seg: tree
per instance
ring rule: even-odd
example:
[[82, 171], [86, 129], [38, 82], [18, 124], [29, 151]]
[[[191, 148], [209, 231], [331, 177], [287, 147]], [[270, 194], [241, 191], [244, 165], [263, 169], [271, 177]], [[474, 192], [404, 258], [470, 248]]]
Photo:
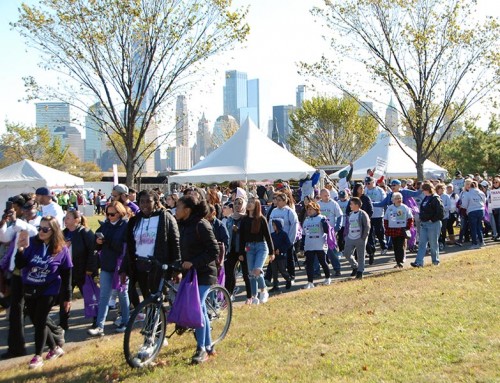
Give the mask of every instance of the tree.
[[6, 121], [6, 132], [0, 138], [0, 145], [3, 149], [3, 158], [0, 162], [0, 167], [4, 167], [26, 159], [84, 178], [85, 181], [99, 181], [102, 177], [102, 173], [95, 163], [82, 162], [77, 156], [70, 152], [68, 146], [63, 146], [59, 137], [51, 137], [48, 128], [30, 127], [19, 124], [14, 124]]
[[353, 98], [346, 96], [342, 98], [335, 98], [317, 97], [303, 102], [302, 107], [291, 114], [290, 119], [292, 123], [292, 131], [288, 139], [290, 147], [292, 153], [300, 157], [313, 166], [348, 163], [368, 149], [376, 139], [377, 129], [377, 123], [375, 119], [365, 113], [360, 113], [359, 105]]
[[488, 126], [487, 130], [483, 130], [476, 126], [474, 121], [466, 121], [464, 133], [451, 140], [444, 146], [443, 152], [443, 164], [452, 175], [457, 170], [461, 170], [463, 174], [472, 174], [486, 172], [491, 175], [500, 173], [500, 123], [497, 116], [493, 115]]
[[[343, 66], [343, 58], [357, 61], [370, 74], [373, 86], [386, 88], [394, 95], [399, 110], [407, 124], [415, 143], [417, 158], [415, 162], [419, 179], [423, 179], [423, 164], [433, 153], [440, 144], [447, 131], [476, 103], [482, 100], [493, 90], [497, 91], [500, 75], [499, 24], [497, 19], [489, 18], [482, 23], [476, 22], [473, 13], [475, 2], [470, 0], [326, 0], [324, 8], [314, 7], [313, 14], [325, 20], [328, 27], [333, 31], [331, 43], [334, 53], [333, 58], [322, 57], [319, 63], [311, 64], [302, 63], [302, 68], [308, 73], [325, 79], [346, 93], [354, 97], [361, 103], [361, 99], [354, 94], [361, 94], [359, 86], [356, 90], [356, 80], [361, 80], [366, 73], [355, 65]], [[380, 124], [392, 134], [381, 119], [374, 113]], [[440, 138], [436, 139], [438, 132], [442, 133]]]
[[[134, 176], [140, 169], [136, 165], [145, 155], [143, 142], [147, 131], [160, 122], [162, 109], [193, 81], [195, 74], [202, 75], [202, 63], [212, 56], [231, 47], [246, 38], [250, 28], [244, 22], [246, 11], [230, 10], [231, 0], [41, 0], [41, 6], [30, 6], [22, 4], [18, 22], [12, 25], [37, 48], [41, 51], [44, 66], [68, 76], [74, 83], [66, 82], [57, 88], [41, 87], [29, 76], [25, 81], [31, 92], [30, 97], [37, 98], [51, 96], [66, 101], [86, 112], [89, 99], [99, 102], [103, 110], [102, 114], [88, 111], [99, 124], [101, 131], [110, 138], [114, 132], [121, 140], [110, 141], [127, 172], [127, 184], [131, 184]], [[164, 134], [156, 145], [162, 144], [168, 137]], [[120, 152], [116, 145], [121, 141], [125, 150]]]

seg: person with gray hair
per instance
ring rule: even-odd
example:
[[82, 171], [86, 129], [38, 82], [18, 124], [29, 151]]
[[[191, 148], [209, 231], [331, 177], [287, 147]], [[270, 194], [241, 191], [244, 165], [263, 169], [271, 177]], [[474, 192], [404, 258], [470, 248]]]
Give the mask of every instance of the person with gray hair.
[[406, 257], [406, 245], [407, 233], [413, 225], [413, 215], [411, 209], [403, 203], [403, 198], [402, 194], [398, 192], [394, 192], [392, 195], [392, 204], [388, 206], [384, 216], [384, 226], [386, 235], [392, 238], [396, 264], [395, 268], [403, 268]]

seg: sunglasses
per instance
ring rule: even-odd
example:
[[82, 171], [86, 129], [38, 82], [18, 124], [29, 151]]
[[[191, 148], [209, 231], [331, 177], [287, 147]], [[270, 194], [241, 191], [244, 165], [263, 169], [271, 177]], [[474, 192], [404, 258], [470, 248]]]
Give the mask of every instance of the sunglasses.
[[113, 217], [118, 213], [112, 213], [108, 212], [107, 211], [106, 216]]
[[30, 205], [25, 205], [21, 208], [24, 210], [32, 210], [35, 206], [35, 204], [28, 204]]
[[52, 229], [49, 227], [44, 227], [40, 226], [38, 229], [39, 232], [47, 233], [51, 231]]

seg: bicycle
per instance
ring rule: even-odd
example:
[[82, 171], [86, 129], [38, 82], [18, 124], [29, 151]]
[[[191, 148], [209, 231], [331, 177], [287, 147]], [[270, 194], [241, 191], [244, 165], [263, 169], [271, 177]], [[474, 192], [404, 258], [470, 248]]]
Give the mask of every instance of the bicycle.
[[[158, 292], [152, 294], [137, 306], [130, 316], [124, 336], [124, 352], [127, 363], [133, 368], [142, 368], [151, 364], [157, 357], [166, 339], [170, 339], [175, 334], [181, 335], [186, 332], [194, 332], [193, 328], [187, 328], [176, 325], [172, 333], [167, 336], [167, 315], [177, 293], [177, 288], [172, 281], [166, 278], [166, 271], [171, 268], [176, 271], [180, 271], [179, 265], [166, 264], [161, 266], [162, 272]], [[229, 293], [222, 285], [212, 285], [209, 290], [205, 302], [211, 327], [212, 341], [212, 347], [224, 339], [230, 327], [232, 316], [232, 304]]]

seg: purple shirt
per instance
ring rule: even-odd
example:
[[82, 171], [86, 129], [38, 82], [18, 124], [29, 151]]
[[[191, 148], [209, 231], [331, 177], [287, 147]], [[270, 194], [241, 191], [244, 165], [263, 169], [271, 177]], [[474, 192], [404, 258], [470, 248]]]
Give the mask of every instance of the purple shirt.
[[28, 263], [22, 270], [22, 279], [24, 284], [33, 285], [48, 285], [48, 289], [44, 290], [43, 295], [58, 295], [61, 287], [61, 279], [59, 269], [71, 269], [73, 266], [68, 249], [65, 245], [62, 250], [54, 256], [47, 251], [43, 243], [36, 241], [32, 241], [31, 245], [23, 251], [23, 257]]

